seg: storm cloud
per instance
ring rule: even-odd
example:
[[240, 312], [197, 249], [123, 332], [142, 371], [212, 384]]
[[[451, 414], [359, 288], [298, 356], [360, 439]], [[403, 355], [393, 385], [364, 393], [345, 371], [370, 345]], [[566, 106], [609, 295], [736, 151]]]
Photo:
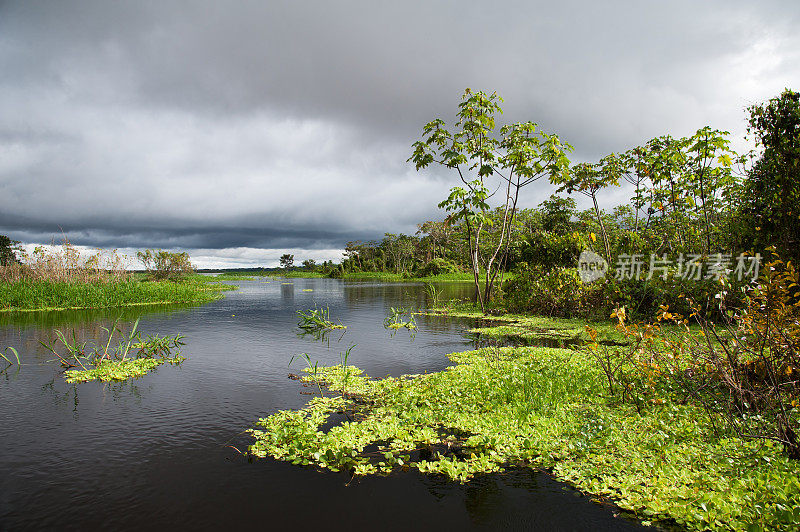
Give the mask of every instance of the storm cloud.
[[[186, 250], [212, 265], [273, 264], [282, 250], [299, 250], [310, 258], [329, 258], [349, 240], [379, 238], [385, 232], [414, 232], [416, 222], [442, 217], [435, 205], [444, 198], [455, 177], [440, 169], [417, 173], [407, 159], [424, 123], [437, 116], [451, 120], [464, 87], [497, 92], [503, 97], [506, 121], [532, 120], [575, 145], [574, 160], [592, 160], [662, 134], [685, 135], [706, 124], [732, 132], [737, 145], [744, 148], [744, 108], [800, 84], [800, 5], [795, 2], [506, 2], [496, 3], [438, 2], [68, 2], [0, 2], [0, 232], [27, 243], [47, 242], [63, 233], [80, 245], [125, 248], [159, 247]], [[537, 183], [526, 192], [525, 206], [533, 206], [552, 192], [547, 183]]]

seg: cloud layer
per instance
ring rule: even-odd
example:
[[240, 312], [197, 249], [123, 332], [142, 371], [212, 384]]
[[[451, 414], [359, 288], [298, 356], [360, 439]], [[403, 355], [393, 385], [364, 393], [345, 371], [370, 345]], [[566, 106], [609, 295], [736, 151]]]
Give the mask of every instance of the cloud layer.
[[[190, 249], [192, 255], [236, 261], [227, 249], [272, 249], [249, 257], [253, 265], [284, 249], [337, 250], [348, 240], [378, 238], [385, 232], [414, 232], [416, 223], [440, 216], [435, 206], [453, 184], [453, 176], [439, 169], [418, 174], [406, 160], [423, 124], [435, 116], [451, 120], [464, 87], [498, 91], [504, 98], [507, 121], [533, 120], [575, 145], [574, 158], [587, 160], [630, 147], [659, 134], [685, 135], [706, 124], [742, 135], [745, 107], [800, 84], [800, 4], [789, 2], [672, 2], [668, 4], [613, 2], [530, 3], [397, 2], [9, 2], [0, 4], [0, 171], [0, 232], [26, 242], [46, 242], [63, 231], [78, 245]], [[551, 193], [545, 183], [531, 187], [524, 199], [531, 206]]]

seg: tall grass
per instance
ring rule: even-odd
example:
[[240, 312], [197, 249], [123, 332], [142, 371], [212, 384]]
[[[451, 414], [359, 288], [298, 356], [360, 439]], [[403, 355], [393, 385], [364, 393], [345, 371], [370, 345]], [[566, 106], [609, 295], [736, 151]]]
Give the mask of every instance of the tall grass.
[[39, 245], [31, 254], [23, 253], [20, 263], [0, 267], [0, 311], [108, 308], [131, 305], [174, 303], [201, 303], [220, 298], [219, 291], [233, 288], [218, 284], [212, 284], [212, 280], [201, 276], [192, 276], [179, 282], [145, 282], [143, 276], [133, 274], [126, 269], [126, 260], [114, 251], [97, 250], [87, 257], [81, 255], [78, 249], [65, 238], [61, 245], [45, 247]]
[[130, 276], [125, 258], [117, 254], [116, 250], [110, 251], [99, 249], [87, 257], [83, 257], [65, 236], [62, 245], [46, 247], [38, 245], [31, 254], [22, 253], [21, 262], [0, 267], [0, 282], [13, 283], [26, 280], [31, 281], [46, 281], [56, 283], [111, 283], [127, 280]]
[[81, 309], [104, 308], [132, 305], [141, 305], [159, 303], [195, 303], [211, 301], [222, 297], [219, 292], [230, 288], [218, 283], [209, 283], [194, 279], [181, 282], [147, 282], [132, 280], [125, 280], [113, 283], [54, 282], [43, 280], [24, 279], [13, 283], [0, 283], [0, 310], [16, 310]]

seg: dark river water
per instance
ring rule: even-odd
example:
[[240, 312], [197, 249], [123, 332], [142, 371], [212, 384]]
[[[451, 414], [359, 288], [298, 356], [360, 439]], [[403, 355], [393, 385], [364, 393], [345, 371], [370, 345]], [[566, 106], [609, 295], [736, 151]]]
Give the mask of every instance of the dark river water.
[[[291, 356], [305, 352], [325, 366], [338, 363], [340, 353], [355, 343], [348, 362], [378, 376], [439, 370], [450, 364], [445, 354], [471, 348], [473, 342], [464, 334], [467, 322], [420, 316], [415, 337], [402, 329], [393, 336], [382, 326], [390, 307], [425, 307], [425, 297], [422, 285], [351, 282], [330, 279], [244, 280], [222, 300], [194, 308], [145, 308], [105, 311], [0, 314], [0, 348], [16, 346], [24, 364], [0, 374], [0, 530], [49, 529], [164, 529], [457, 530], [615, 530], [641, 528], [638, 524], [614, 517], [611, 509], [594, 504], [543, 473], [525, 470], [482, 476], [464, 485], [412, 472], [351, 480], [349, 474], [324, 472], [267, 459], [250, 461], [239, 453], [250, 441], [243, 431], [260, 418], [281, 409], [302, 407], [309, 397], [302, 386], [286, 376], [303, 368], [299, 361], [288, 367]], [[142, 379], [116, 384], [66, 384], [58, 365], [38, 342], [50, 338], [56, 328], [88, 338], [104, 337], [102, 327], [121, 317], [126, 323], [139, 318], [144, 333], [185, 336], [187, 360], [179, 366], [164, 365]], [[349, 326], [344, 334], [334, 332], [324, 341], [298, 336], [296, 311], [312, 308], [329, 306], [331, 317]], [[467, 295], [468, 285], [442, 285], [450, 297]]]

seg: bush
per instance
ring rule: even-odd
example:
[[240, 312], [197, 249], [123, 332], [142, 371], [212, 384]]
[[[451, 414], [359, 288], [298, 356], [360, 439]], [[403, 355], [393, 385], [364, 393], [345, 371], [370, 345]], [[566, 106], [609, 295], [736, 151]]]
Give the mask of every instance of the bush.
[[602, 281], [602, 295], [597, 302], [602, 308], [597, 309], [607, 316], [616, 308], [625, 308], [629, 316], [641, 320], [649, 320], [658, 313], [660, 308], [667, 306], [673, 311], [686, 315], [691, 314], [695, 305], [708, 317], [719, 318], [720, 304], [728, 308], [740, 307], [743, 303], [743, 293], [742, 289], [748, 282], [733, 280], [733, 289], [723, 291], [723, 284], [718, 279], [688, 279], [678, 276], [676, 270], [669, 270], [666, 280], [657, 274], [651, 279], [616, 279], [610, 276]]
[[584, 243], [580, 235], [576, 232], [563, 234], [549, 231], [540, 231], [527, 236], [521, 247], [520, 254], [520, 259], [533, 266], [548, 270], [557, 267], [567, 267], [577, 264], [581, 252], [584, 248]]
[[129, 278], [124, 259], [114, 251], [108, 252], [99, 248], [89, 257], [82, 256], [81, 252], [65, 238], [60, 246], [37, 246], [30, 255], [23, 251], [19, 251], [21, 261], [12, 262], [0, 267], [0, 282], [15, 283], [22, 281], [45, 281], [55, 283], [104, 283], [124, 281]]
[[595, 285], [582, 283], [576, 268], [555, 268], [547, 272], [532, 268], [526, 263], [520, 263], [515, 271], [515, 277], [503, 284], [504, 300], [507, 309], [512, 312], [529, 312], [550, 316], [568, 317], [585, 315], [592, 309], [598, 290]]
[[152, 279], [157, 280], [174, 279], [181, 279], [196, 271], [190, 262], [189, 256], [186, 252], [176, 253], [160, 250], [149, 249], [137, 253], [137, 257], [142, 262]]
[[[619, 322], [618, 329], [630, 340], [626, 347], [618, 348], [592, 343], [588, 347], [606, 376], [610, 394], [615, 396], [615, 390], [622, 390], [622, 400], [632, 402], [640, 409], [649, 403], [662, 404], [664, 396], [682, 403], [690, 401], [701, 406], [710, 417], [715, 431], [740, 437], [774, 441], [781, 444], [790, 459], [800, 459], [800, 276], [792, 265], [776, 259], [769, 264], [757, 284], [750, 292], [743, 308], [737, 311], [728, 311], [724, 304], [720, 305], [719, 320], [711, 322], [701, 308], [687, 299], [691, 314], [685, 315], [675, 312], [665, 305], [661, 307], [657, 321], [671, 325], [665, 328], [659, 323], [640, 325], [627, 323], [624, 308], [614, 312]], [[690, 319], [700, 324], [700, 330], [690, 329]], [[590, 328], [589, 333], [594, 340], [597, 333]]]
[[423, 266], [415, 273], [417, 277], [427, 277], [441, 274], [454, 273], [458, 273], [462, 270], [454, 262], [441, 258], [435, 258]]

